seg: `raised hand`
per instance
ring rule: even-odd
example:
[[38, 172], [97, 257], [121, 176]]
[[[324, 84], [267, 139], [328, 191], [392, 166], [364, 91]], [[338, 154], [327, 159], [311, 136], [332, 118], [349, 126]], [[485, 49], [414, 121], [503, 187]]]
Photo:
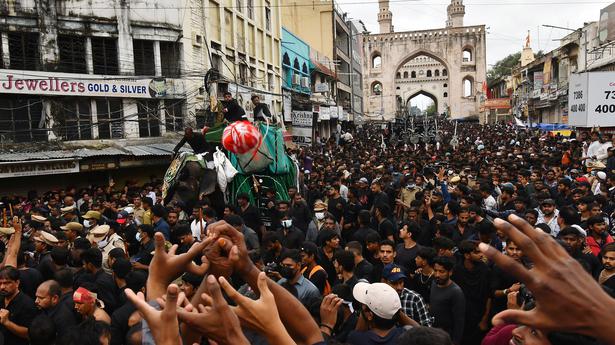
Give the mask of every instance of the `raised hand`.
[[323, 298], [320, 308], [321, 326], [321, 331], [323, 327], [327, 330], [322, 330], [326, 332], [331, 332], [335, 326], [337, 322], [338, 310], [343, 303], [343, 299], [334, 294], [329, 294]]
[[131, 289], [126, 289], [125, 292], [127, 297], [137, 309], [142, 316], [148, 323], [156, 344], [165, 345], [181, 345], [181, 340], [179, 333], [179, 325], [177, 315], [177, 306], [179, 290], [178, 285], [172, 284], [167, 287], [167, 292], [164, 304], [161, 303], [162, 310], [158, 310], [146, 302], [143, 293], [135, 294]]
[[524, 220], [514, 215], [508, 217], [509, 222], [499, 219], [494, 220], [495, 226], [506, 234], [535, 265], [530, 271], [518, 262], [504, 255], [496, 249], [483, 243], [479, 244], [479, 248], [490, 260], [525, 284], [535, 297], [536, 307], [529, 311], [509, 309], [496, 315], [493, 320], [494, 325], [505, 323], [513, 323], [525, 325], [544, 331], [562, 331], [582, 334], [597, 338], [607, 344], [615, 344], [615, 328], [611, 326], [615, 323], [615, 300], [610, 298], [574, 258], [549, 235], [534, 228]]
[[238, 318], [227, 303], [223, 296], [217, 281], [213, 275], [209, 275], [206, 280], [208, 293], [203, 293], [202, 298], [207, 306], [199, 304], [196, 310], [192, 311], [182, 310], [178, 310], [179, 319], [186, 323], [190, 327], [210, 339], [214, 340], [219, 344], [239, 345], [250, 344], [242, 332]]
[[223, 276], [219, 278], [220, 284], [228, 296], [236, 302], [237, 306], [232, 308], [235, 313], [243, 323], [245, 323], [248, 327], [260, 332], [266, 336], [269, 343], [275, 345], [295, 344], [293, 340], [284, 327], [280, 319], [274, 297], [267, 284], [267, 278], [265, 273], [261, 272], [258, 277], [258, 286], [260, 293], [260, 298], [257, 300], [253, 300], [238, 293], [228, 282]]
[[210, 273], [219, 276], [224, 276], [228, 277], [231, 273], [236, 272], [239, 274], [246, 274], [255, 268], [249, 257], [243, 234], [238, 231], [232, 226], [224, 221], [219, 221], [208, 226], [208, 232], [215, 241], [212, 245], [207, 247], [205, 254], [210, 264]]
[[209, 263], [207, 260], [203, 260], [202, 266], [198, 267], [192, 262], [193, 258], [203, 253], [203, 249], [213, 242], [213, 238], [207, 238], [203, 241], [195, 244], [185, 253], [176, 256], [177, 245], [172, 246], [167, 254], [165, 247], [165, 240], [163, 234], [158, 232], [154, 235], [155, 247], [155, 252], [152, 260], [149, 266], [149, 274], [147, 282], [147, 300], [154, 300], [164, 294], [167, 286], [185, 272], [203, 272], [202, 275], [207, 270]]

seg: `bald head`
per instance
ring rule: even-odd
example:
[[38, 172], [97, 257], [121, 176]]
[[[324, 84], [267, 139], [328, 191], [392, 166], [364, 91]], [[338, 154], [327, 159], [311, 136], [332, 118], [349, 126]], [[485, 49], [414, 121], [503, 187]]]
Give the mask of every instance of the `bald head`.
[[39, 285], [36, 291], [36, 298], [35, 302], [38, 308], [43, 310], [50, 309], [56, 306], [59, 302], [62, 293], [61, 288], [58, 282], [54, 280], [47, 280]]

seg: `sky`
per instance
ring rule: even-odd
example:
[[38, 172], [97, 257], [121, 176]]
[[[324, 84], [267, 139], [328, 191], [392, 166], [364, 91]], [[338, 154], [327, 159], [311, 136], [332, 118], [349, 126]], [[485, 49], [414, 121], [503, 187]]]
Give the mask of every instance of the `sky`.
[[[530, 31], [531, 45], [534, 51], [542, 50], [546, 52], [555, 48], [560, 44], [556, 39], [564, 37], [570, 31], [541, 27], [545, 24], [566, 27], [574, 29], [581, 27], [584, 22], [598, 21], [601, 9], [609, 5], [610, 1], [588, 0], [464, 0], [466, 14], [464, 20], [464, 25], [487, 25], [487, 69], [493, 64], [510, 54], [520, 51], [524, 45], [528, 30]], [[393, 23], [395, 31], [406, 31], [441, 28], [445, 26], [446, 16], [446, 8], [451, 0], [390, 0], [390, 8], [393, 13]], [[377, 14], [378, 0], [336, 0], [343, 11], [347, 12], [350, 19], [361, 19], [368, 30], [374, 33], [378, 32]]]

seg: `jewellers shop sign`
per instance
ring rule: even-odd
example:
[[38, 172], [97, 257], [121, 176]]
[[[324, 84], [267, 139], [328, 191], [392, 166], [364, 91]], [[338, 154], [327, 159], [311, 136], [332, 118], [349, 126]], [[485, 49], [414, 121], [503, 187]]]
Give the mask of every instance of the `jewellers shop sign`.
[[76, 173], [80, 171], [79, 161], [74, 159], [64, 160], [66, 159], [53, 160], [41, 160], [18, 162], [0, 162], [0, 178], [29, 176], [50, 175], [72, 173]]
[[94, 75], [62, 73], [50, 73], [34, 71], [8, 70], [0, 69], [0, 94], [34, 94], [42, 96], [70, 96], [103, 97], [144, 98], [171, 98], [175, 96], [182, 96], [183, 90], [183, 84], [172, 79], [157, 78], [153, 79], [132, 79], [121, 76], [111, 77], [98, 77]]

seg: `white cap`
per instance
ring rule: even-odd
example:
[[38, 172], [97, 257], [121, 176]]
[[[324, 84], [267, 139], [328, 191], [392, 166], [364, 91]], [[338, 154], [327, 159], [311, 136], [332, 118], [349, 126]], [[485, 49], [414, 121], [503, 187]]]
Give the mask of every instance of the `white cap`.
[[605, 180], [607, 176], [605, 172], [601, 171], [597, 172], [596, 176], [601, 180]]
[[401, 308], [400, 298], [397, 292], [390, 286], [384, 283], [376, 283], [370, 284], [362, 282], [358, 282], [353, 289], [353, 297], [359, 302], [367, 306], [373, 313], [382, 318], [391, 320]]
[[578, 230], [580, 234], [584, 237], [587, 237], [587, 232], [580, 226], [576, 224], [575, 224], [570, 227], [572, 227]]

